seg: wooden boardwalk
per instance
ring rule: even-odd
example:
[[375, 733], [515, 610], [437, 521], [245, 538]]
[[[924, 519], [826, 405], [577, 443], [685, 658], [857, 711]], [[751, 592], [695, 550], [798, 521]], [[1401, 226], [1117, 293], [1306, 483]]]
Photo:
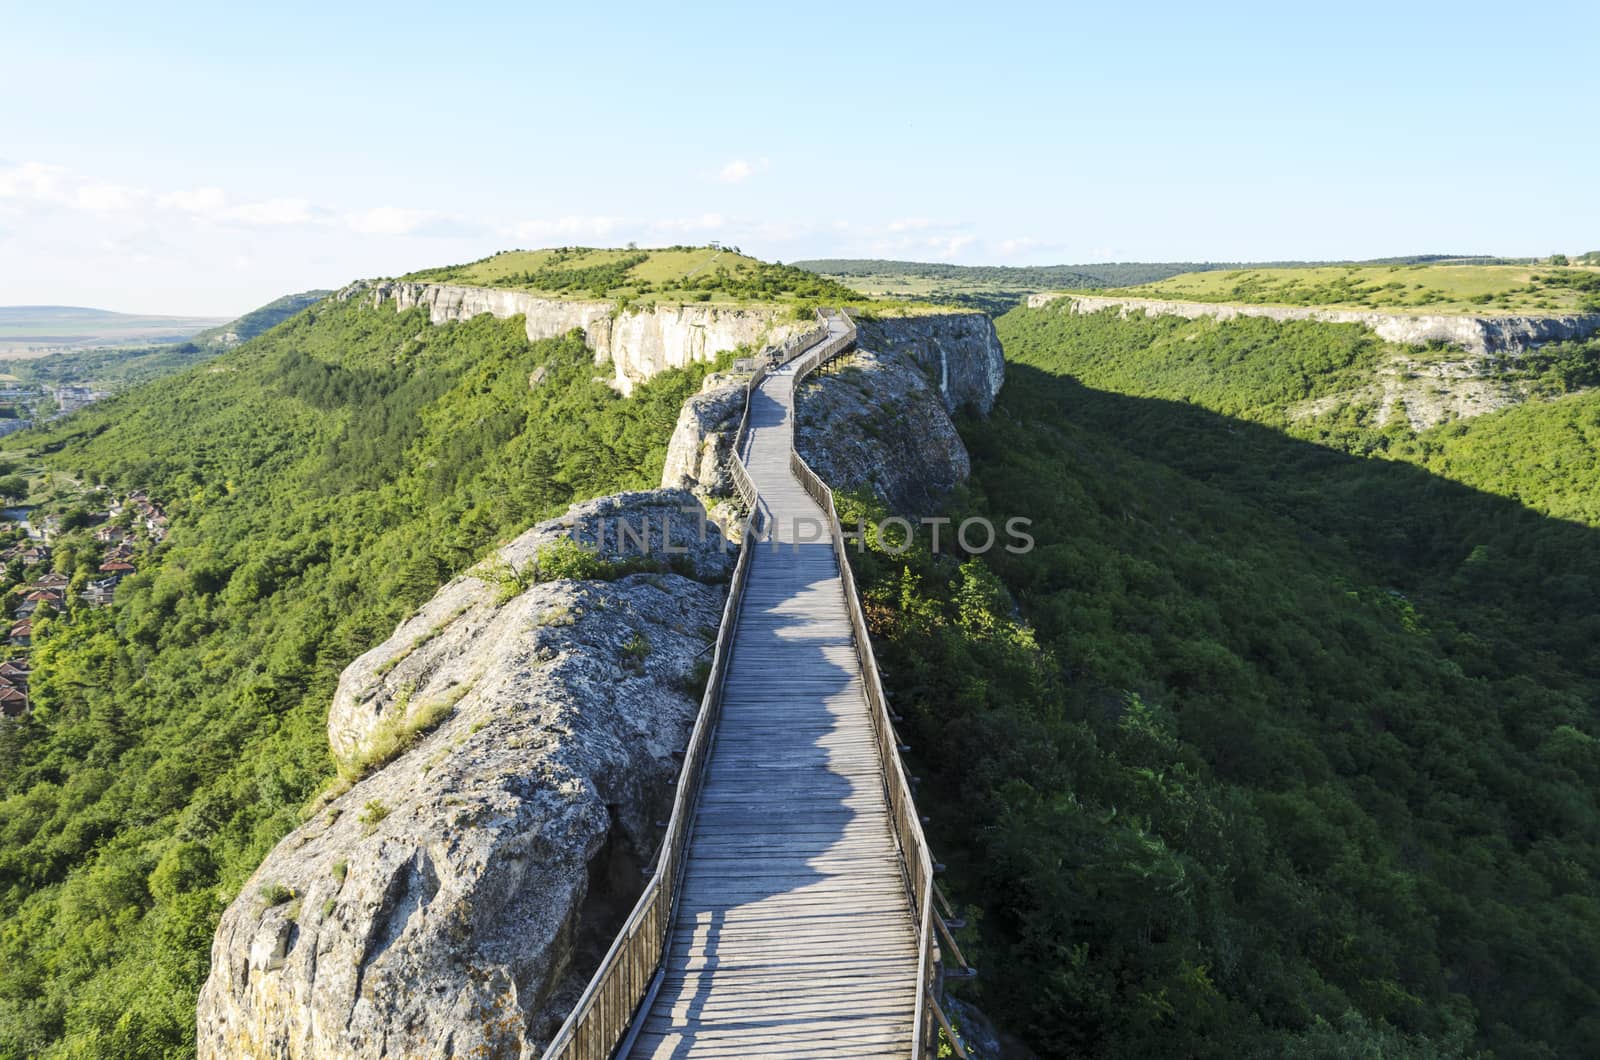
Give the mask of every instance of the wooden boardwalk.
[[845, 597], [824, 514], [790, 469], [793, 367], [770, 374], [752, 397], [747, 464], [770, 520], [772, 542], [756, 545], [724, 690], [722, 712], [688, 846], [685, 875], [660, 987], [638, 1027], [629, 1055], [640, 1057], [910, 1057], [918, 990], [918, 934], [886, 801], [883, 777]]

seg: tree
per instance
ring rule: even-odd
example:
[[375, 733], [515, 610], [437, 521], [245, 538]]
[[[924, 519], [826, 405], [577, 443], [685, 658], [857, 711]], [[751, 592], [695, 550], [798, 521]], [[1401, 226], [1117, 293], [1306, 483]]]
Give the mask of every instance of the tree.
[[13, 500], [20, 500], [25, 499], [28, 493], [28, 482], [26, 478], [20, 475], [12, 473], [6, 473], [0, 479], [0, 495]]
[[1557, 253], [1551, 255], [1549, 259], [1549, 264], [1553, 266], [1565, 266], [1569, 265], [1569, 258], [1564, 254]]

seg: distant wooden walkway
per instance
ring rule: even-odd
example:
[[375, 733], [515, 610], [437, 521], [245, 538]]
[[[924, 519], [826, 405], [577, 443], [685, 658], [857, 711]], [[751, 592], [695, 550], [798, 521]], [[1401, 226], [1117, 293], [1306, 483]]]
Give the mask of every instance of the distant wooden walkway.
[[886, 801], [884, 776], [827, 516], [797, 480], [790, 463], [795, 380], [792, 366], [769, 373], [751, 397], [747, 462], [774, 540], [756, 546], [723, 692], [722, 710], [688, 844], [685, 871], [658, 991], [637, 1030], [629, 1055], [639, 1057], [909, 1057], [912, 1053], [919, 967], [918, 928]]

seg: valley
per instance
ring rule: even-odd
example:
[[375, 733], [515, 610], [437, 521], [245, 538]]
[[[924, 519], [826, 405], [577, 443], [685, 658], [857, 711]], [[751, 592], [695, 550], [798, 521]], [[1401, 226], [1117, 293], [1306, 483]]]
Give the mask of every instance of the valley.
[[[889, 550], [875, 537], [853, 562], [949, 893], [968, 921], [959, 944], [986, 974], [951, 991], [1039, 1055], [1541, 1055], [1576, 1055], [1591, 1038], [1593, 920], [1596, 660], [1600, 339], [1576, 338], [1490, 352], [1393, 340], [1365, 322], [1143, 311], [1134, 295], [1035, 295], [997, 317], [850, 290], [863, 346], [798, 398], [801, 452], [839, 488], [845, 522], [894, 514], [1031, 519], [1038, 546], [1021, 555]], [[726, 468], [750, 357], [802, 332], [809, 306], [837, 287], [702, 251], [553, 251], [354, 284], [221, 351], [6, 441], [4, 457], [27, 469], [21, 494], [75, 525], [55, 553], [19, 553], [7, 605], [26, 708], [0, 724], [0, 1054], [192, 1055], [198, 994], [207, 1057], [355, 1012], [339, 971], [376, 968], [351, 939], [384, 923], [384, 892], [420, 858], [498, 894], [498, 877], [426, 852], [440, 821], [489, 846], [522, 840], [470, 824], [500, 798], [483, 762], [517, 771], [485, 738], [538, 750], [538, 776], [628, 777], [620, 824], [582, 825], [576, 876], [551, 861], [523, 880], [561, 914], [494, 905], [533, 927], [522, 944], [445, 928], [472, 906], [409, 921], [404, 967], [491, 1003], [442, 969], [502, 951], [535, 998], [504, 1017], [533, 1041], [552, 1033], [633, 891], [602, 880], [646, 858], [661, 756], [607, 757], [618, 738], [583, 691], [590, 666], [610, 667], [673, 710], [651, 741], [674, 739], [722, 575], [613, 557], [575, 531], [577, 512], [699, 503], [731, 529], [740, 512]], [[93, 525], [101, 498], [160, 498], [161, 547]], [[578, 822], [589, 804], [529, 789], [516, 814]], [[513, 658], [550, 649], [572, 675], [529, 687]], [[457, 1018], [399, 1002], [351, 1024], [369, 1028]], [[211, 965], [219, 922], [229, 955], [265, 986], [240, 994]], [[288, 967], [317, 981], [316, 1016], [273, 986]], [[290, 954], [299, 931], [330, 939], [317, 972]], [[507, 711], [512, 696], [534, 696], [541, 721]], [[569, 744], [560, 712], [591, 720]], [[1477, 965], [1498, 969], [1493, 990], [1464, 971]], [[369, 699], [398, 720], [360, 722]]]

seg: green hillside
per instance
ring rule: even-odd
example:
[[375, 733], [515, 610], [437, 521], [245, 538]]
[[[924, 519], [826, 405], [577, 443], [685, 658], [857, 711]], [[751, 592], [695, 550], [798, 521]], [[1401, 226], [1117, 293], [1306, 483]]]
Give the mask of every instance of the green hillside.
[[49, 347], [144, 344], [183, 341], [201, 330], [223, 323], [217, 318], [182, 317], [126, 314], [90, 308], [62, 306], [0, 306], [0, 353], [17, 353]]
[[1600, 266], [1545, 266], [1521, 264], [1392, 264], [1384, 265], [1348, 265], [1290, 269], [1253, 267], [1221, 271], [1188, 273], [1140, 285], [1116, 288], [1109, 293], [1177, 300], [1450, 313], [1533, 313], [1600, 312]]
[[189, 341], [198, 346], [226, 346], [251, 339], [267, 331], [333, 293], [327, 290], [310, 290], [280, 297], [226, 324], [194, 334]]
[[171, 374], [211, 357], [235, 343], [245, 341], [267, 331], [331, 293], [327, 291], [308, 291], [281, 297], [226, 324], [196, 332], [182, 341], [159, 345], [112, 346], [65, 350], [42, 357], [14, 360], [0, 359], [0, 372], [22, 382], [51, 384], [87, 382], [108, 386], [128, 385]]
[[[991, 313], [1004, 313], [1024, 301], [1031, 294], [1065, 289], [1090, 290], [1149, 284], [1182, 275], [1224, 271], [1302, 267], [1312, 264], [1304, 262], [1238, 263], [1152, 263], [1130, 262], [1043, 266], [969, 266], [944, 263], [867, 259], [819, 259], [794, 262], [796, 266], [840, 281], [844, 285], [871, 296], [923, 300], [978, 309]], [[1421, 255], [1359, 264], [1404, 265], [1445, 262], [1492, 264], [1498, 259], [1457, 257], [1444, 255]]]
[[511, 288], [556, 297], [610, 299], [645, 302], [791, 302], [804, 312], [819, 301], [834, 304], [862, 301], [859, 293], [803, 269], [760, 261], [730, 248], [679, 246], [646, 250], [573, 247], [502, 252], [473, 263], [425, 270], [402, 277], [407, 280]]
[[[710, 366], [660, 375], [625, 400], [594, 379], [592, 356], [577, 336], [529, 344], [518, 319], [429, 326], [425, 310], [402, 313], [327, 301], [203, 366], [138, 388], [66, 420], [52, 432], [5, 439], [84, 481], [144, 488], [171, 516], [171, 537], [119, 589], [112, 607], [45, 619], [34, 627], [33, 715], [0, 727], [0, 1057], [179, 1057], [193, 1053], [195, 995], [208, 967], [211, 937], [223, 907], [334, 771], [323, 726], [341, 668], [489, 547], [578, 498], [656, 485], [677, 410]], [[58, 547], [56, 565], [74, 576], [98, 562], [88, 541]]]
[[[1051, 309], [1014, 311], [997, 322], [1008, 356], [1007, 384], [990, 418], [963, 422], [974, 477], [950, 514], [1032, 518], [1033, 552], [967, 560], [870, 552], [858, 562], [891, 692], [905, 716], [935, 846], [949, 862], [951, 891], [974, 906], [969, 955], [984, 971], [974, 988], [984, 1007], [1044, 1056], [1589, 1058], [1600, 1052], [1600, 635], [1600, 393], [1581, 393], [1415, 434], [1319, 422], [1291, 427], [1286, 402], [1344, 385], [1377, 351], [1354, 330], [1263, 322], [1128, 321]], [[1571, 354], [1600, 364], [1600, 344]]]

